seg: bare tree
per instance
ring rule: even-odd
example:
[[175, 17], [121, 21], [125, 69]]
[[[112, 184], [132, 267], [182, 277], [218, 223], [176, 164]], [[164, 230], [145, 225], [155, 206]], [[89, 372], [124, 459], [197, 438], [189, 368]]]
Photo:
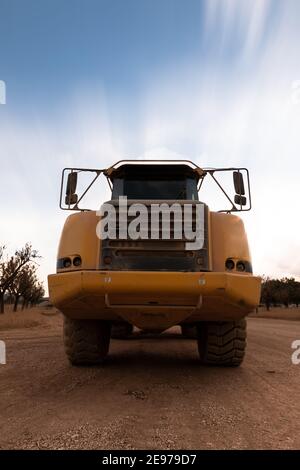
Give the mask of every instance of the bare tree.
[[13, 310], [17, 311], [19, 301], [21, 297], [24, 299], [30, 296], [32, 292], [33, 292], [38, 281], [36, 275], [36, 267], [32, 265], [27, 264], [20, 270], [11, 285], [9, 291], [14, 297], [14, 306]]
[[44, 287], [43, 287], [42, 283], [36, 281], [32, 286], [30, 290], [26, 291], [23, 301], [23, 308], [30, 303], [31, 306], [33, 306], [40, 302], [43, 297], [44, 297], [45, 293]]
[[5, 260], [4, 257], [5, 246], [0, 246], [0, 313], [4, 313], [4, 298], [6, 293], [10, 288], [24, 266], [31, 262], [35, 262], [36, 259], [40, 257], [37, 251], [33, 249], [31, 244], [27, 243], [21, 250], [17, 250], [13, 256], [9, 260]]

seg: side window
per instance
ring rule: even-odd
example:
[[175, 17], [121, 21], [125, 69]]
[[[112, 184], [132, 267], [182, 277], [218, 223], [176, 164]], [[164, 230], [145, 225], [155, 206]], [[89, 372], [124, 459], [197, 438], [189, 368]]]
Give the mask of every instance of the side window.
[[199, 200], [199, 198], [197, 188], [197, 180], [193, 178], [187, 178], [187, 199], [190, 200]]

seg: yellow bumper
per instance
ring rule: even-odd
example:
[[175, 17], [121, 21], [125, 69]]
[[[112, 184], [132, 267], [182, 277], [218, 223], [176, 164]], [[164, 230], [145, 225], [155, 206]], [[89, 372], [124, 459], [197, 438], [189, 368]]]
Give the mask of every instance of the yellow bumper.
[[251, 275], [209, 272], [209, 273], [158, 272], [112, 271], [75, 271], [48, 276], [49, 293], [52, 303], [66, 315], [72, 318], [95, 318], [111, 320], [124, 319], [141, 328], [149, 328], [153, 329], [166, 328], [184, 321], [212, 320], [217, 321], [236, 320], [242, 318], [252, 311], [259, 304], [261, 279]]

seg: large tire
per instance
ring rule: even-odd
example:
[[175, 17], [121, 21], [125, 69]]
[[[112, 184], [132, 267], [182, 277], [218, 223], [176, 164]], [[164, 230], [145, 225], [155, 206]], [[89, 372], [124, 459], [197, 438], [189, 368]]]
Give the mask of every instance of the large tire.
[[240, 365], [243, 361], [246, 347], [246, 319], [234, 322], [200, 322], [198, 325], [198, 347], [201, 363], [207, 365], [211, 365], [235, 367]]
[[111, 337], [115, 339], [125, 339], [129, 337], [132, 334], [133, 330], [133, 325], [129, 323], [123, 322], [121, 323], [113, 323], [112, 326], [111, 333]]
[[183, 324], [181, 325], [181, 329], [182, 335], [186, 338], [193, 339], [197, 339], [198, 337], [197, 326], [194, 324]]
[[101, 363], [107, 355], [109, 348], [111, 326], [109, 322], [97, 320], [76, 320], [64, 317], [64, 340], [65, 352], [71, 364], [75, 365], [96, 364]]

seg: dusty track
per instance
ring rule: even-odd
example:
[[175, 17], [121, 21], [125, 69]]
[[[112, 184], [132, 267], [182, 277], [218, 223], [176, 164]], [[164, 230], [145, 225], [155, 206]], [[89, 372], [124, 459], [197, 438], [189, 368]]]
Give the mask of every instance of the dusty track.
[[146, 448], [190, 448], [300, 448], [300, 366], [291, 365], [291, 342], [295, 339], [300, 339], [300, 322], [280, 320], [249, 318], [248, 323], [248, 348], [246, 360], [240, 369], [207, 368], [199, 366], [195, 340], [181, 339], [176, 328], [159, 338], [136, 338], [124, 341], [112, 340], [110, 356], [105, 366], [88, 368], [72, 368], [64, 358], [59, 321], [55, 327], [0, 331], [0, 339], [6, 340], [8, 355], [8, 364], [0, 367], [0, 448], [102, 448], [121, 448], [125, 449]]

